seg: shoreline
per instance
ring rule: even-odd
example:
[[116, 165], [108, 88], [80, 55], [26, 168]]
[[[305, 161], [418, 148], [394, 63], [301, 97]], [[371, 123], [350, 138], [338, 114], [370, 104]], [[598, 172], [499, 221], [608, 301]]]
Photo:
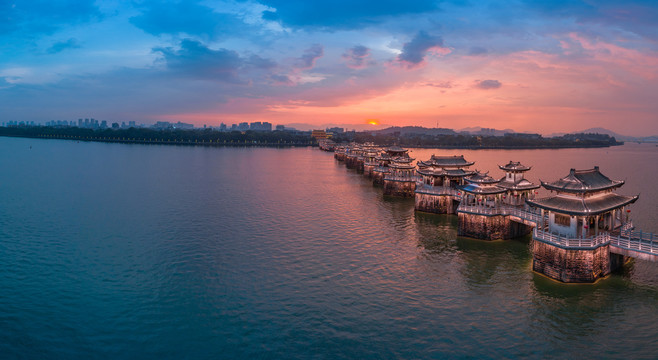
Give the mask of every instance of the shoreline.
[[[314, 140], [304, 141], [263, 142], [258, 140], [246, 140], [242, 141], [226, 140], [209, 141], [196, 139], [180, 139], [156, 140], [144, 138], [140, 139], [136, 138], [93, 136], [63, 135], [49, 134], [28, 135], [26, 134], [4, 134], [0, 133], [0, 137], [44, 139], [70, 140], [94, 142], [158, 145], [170, 145], [228, 147], [298, 147], [305, 146], [318, 147], [318, 143]], [[434, 149], [457, 150], [540, 150], [569, 149], [580, 148], [584, 149], [591, 148], [606, 148], [624, 145], [624, 141], [616, 144], [568, 145], [506, 146], [470, 146], [466, 145], [462, 146], [448, 145], [418, 145], [414, 146], [401, 144], [400, 146], [410, 149]]]
[[39, 139], [65, 140], [74, 141], [113, 143], [130, 144], [159, 145], [186, 146], [201, 146], [224, 147], [310, 147], [317, 147], [318, 143], [292, 142], [273, 143], [267, 142], [228, 142], [224, 141], [220, 142], [191, 140], [161, 140], [139, 139], [125, 139], [101, 137], [68, 136], [62, 135], [58, 136], [54, 135], [40, 135], [34, 136], [20, 135], [0, 134], [0, 137]]
[[474, 150], [524, 150], [561, 149], [584, 148], [606, 148], [616, 146], [623, 146], [624, 142], [619, 144], [609, 145], [575, 145], [553, 146], [469, 146], [411, 146], [399, 145], [405, 148], [412, 149], [451, 149]]

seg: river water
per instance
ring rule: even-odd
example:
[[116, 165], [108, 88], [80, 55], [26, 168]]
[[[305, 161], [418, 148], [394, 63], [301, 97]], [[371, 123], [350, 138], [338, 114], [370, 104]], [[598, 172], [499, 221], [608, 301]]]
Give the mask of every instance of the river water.
[[[0, 138], [0, 352], [2, 358], [117, 358], [402, 359], [425, 358], [655, 358], [658, 345], [658, 264], [639, 260], [628, 264], [622, 271], [592, 285], [563, 285], [531, 272], [531, 238], [489, 242], [457, 237], [456, 216], [414, 213], [413, 200], [384, 198], [381, 189], [316, 148], [215, 148], [89, 143], [72, 141]], [[601, 149], [448, 151], [444, 150], [414, 150], [411, 155], [425, 161], [432, 154], [462, 154], [495, 177], [503, 175], [496, 165], [513, 160], [534, 166], [528, 179], [550, 181], [566, 175], [571, 167], [590, 168], [598, 164], [604, 174], [627, 182], [618, 192], [641, 195], [631, 212], [636, 227], [658, 233], [658, 148], [654, 145], [629, 144], [619, 147]]]

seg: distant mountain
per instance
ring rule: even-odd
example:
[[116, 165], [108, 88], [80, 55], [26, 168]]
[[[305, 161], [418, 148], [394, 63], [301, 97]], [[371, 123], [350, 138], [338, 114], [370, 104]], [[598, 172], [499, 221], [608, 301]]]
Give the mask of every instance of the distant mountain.
[[403, 136], [416, 134], [421, 135], [429, 135], [433, 136], [440, 135], [451, 135], [456, 133], [454, 130], [445, 128], [428, 128], [417, 126], [407, 126], [403, 127], [395, 126], [393, 127], [389, 127], [381, 130], [377, 130], [371, 131], [372, 133], [383, 134], [391, 134], [398, 133]]
[[[658, 135], [649, 136], [645, 137], [638, 137], [630, 136], [619, 134], [607, 129], [598, 127], [596, 128], [591, 128], [580, 131], [571, 132], [570, 134], [583, 133], [601, 134], [605, 134], [615, 138], [618, 141], [641, 142], [658, 142]], [[561, 136], [566, 134], [564, 133], [555, 133], [548, 136], [548, 137]]]
[[324, 129], [336, 127], [345, 129], [345, 131], [349, 131], [353, 130], [360, 131], [379, 130], [387, 126], [382, 124], [381, 125], [361, 124], [343, 124], [327, 123], [319, 125], [316, 125], [304, 123], [290, 123], [288, 124], [283, 124], [287, 127], [291, 127], [296, 129], [305, 131], [310, 130], [320, 129]]
[[591, 133], [606, 134], [612, 137], [618, 138], [624, 138], [624, 137], [628, 138], [630, 136], [625, 136], [604, 128], [597, 127], [595, 128], [591, 128], [584, 130], [576, 132], [577, 133]]
[[503, 136], [507, 133], [515, 133], [515, 131], [511, 129], [505, 129], [501, 130], [490, 128], [484, 128], [479, 126], [477, 127], [469, 127], [458, 130], [460, 132], [465, 132], [474, 135], [478, 135], [499, 136]]

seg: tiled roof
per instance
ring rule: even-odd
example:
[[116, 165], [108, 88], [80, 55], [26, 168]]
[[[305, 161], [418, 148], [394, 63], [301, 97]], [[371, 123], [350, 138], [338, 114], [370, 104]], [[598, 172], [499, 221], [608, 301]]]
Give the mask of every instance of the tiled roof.
[[581, 198], [566, 196], [555, 196], [541, 199], [527, 200], [528, 205], [537, 207], [548, 210], [571, 215], [594, 215], [606, 212], [613, 209], [621, 207], [628, 204], [633, 203], [638, 199], [638, 196], [624, 196], [612, 193], [608, 193], [600, 196]]
[[514, 162], [510, 160], [511, 161], [507, 164], [502, 166], [500, 164], [499, 167], [500, 169], [506, 171], [527, 171], [531, 169], [532, 168], [524, 165], [523, 165], [519, 162]]
[[511, 190], [531, 190], [539, 188], [541, 186], [531, 182], [526, 179], [521, 179], [515, 183], [516, 182], [506, 181], [506, 177], [503, 177], [498, 184], [498, 186]]
[[433, 155], [430, 159], [424, 163], [441, 167], [461, 167], [470, 166], [474, 164], [474, 162], [469, 162], [465, 160], [463, 155], [445, 156], [439, 156]]
[[405, 153], [409, 151], [399, 146], [392, 146], [387, 148], [386, 147], [385, 151], [390, 154], [391, 153]]
[[474, 173], [471, 171], [465, 171], [462, 169], [435, 169], [419, 166], [419, 170], [416, 171], [421, 175], [432, 176], [440, 176], [459, 177], [463, 177], [472, 175]]
[[474, 194], [483, 195], [487, 195], [503, 193], [507, 191], [506, 189], [496, 186], [483, 186], [479, 184], [475, 183], [465, 185], [457, 187], [466, 192]]
[[572, 169], [568, 175], [556, 181], [550, 183], [542, 182], [542, 186], [549, 190], [553, 190], [576, 193], [594, 192], [616, 187], [621, 187], [624, 183], [624, 181], [613, 181], [600, 172], [597, 165], [593, 169], [581, 170]]
[[483, 173], [479, 171], [476, 170], [475, 174], [470, 177], [465, 179], [467, 181], [470, 183], [487, 184], [494, 184], [500, 182], [500, 180], [492, 178], [492, 177], [488, 175], [488, 172]]

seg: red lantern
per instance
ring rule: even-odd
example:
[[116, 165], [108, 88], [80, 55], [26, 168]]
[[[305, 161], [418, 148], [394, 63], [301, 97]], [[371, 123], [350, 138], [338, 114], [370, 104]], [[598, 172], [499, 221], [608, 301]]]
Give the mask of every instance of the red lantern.
[[538, 191], [535, 191], [535, 194], [538, 194]]
[[629, 213], [632, 211], [629, 209], [626, 210], [628, 214]]
[[457, 195], [461, 195], [461, 191], [460, 193], [459, 191]]

